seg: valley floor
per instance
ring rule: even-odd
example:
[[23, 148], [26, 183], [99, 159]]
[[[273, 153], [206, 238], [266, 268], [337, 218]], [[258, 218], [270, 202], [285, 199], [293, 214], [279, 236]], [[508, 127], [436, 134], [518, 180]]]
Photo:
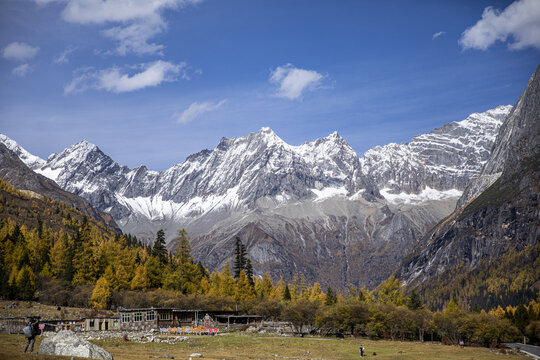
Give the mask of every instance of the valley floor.
[[[176, 359], [188, 359], [191, 353], [200, 353], [207, 359], [322, 359], [335, 360], [360, 358], [359, 347], [363, 345], [367, 354], [365, 358], [381, 360], [398, 359], [443, 359], [454, 360], [463, 359], [486, 360], [500, 357], [501, 350], [492, 350], [485, 348], [467, 348], [461, 349], [456, 346], [448, 346], [435, 343], [404, 342], [392, 341], [373, 341], [365, 339], [353, 338], [348, 339], [283, 337], [265, 336], [237, 333], [211, 337], [190, 337], [189, 341], [175, 344], [161, 343], [152, 343], [144, 344], [115, 339], [93, 341], [113, 354], [115, 360], [146, 360], [150, 358], [167, 358], [166, 355], [171, 355]], [[33, 354], [23, 354], [22, 349], [25, 343], [25, 338], [21, 335], [0, 334], [0, 359], [16, 360], [21, 359], [60, 360], [70, 359], [70, 357], [52, 356]], [[506, 354], [501, 358], [508, 359], [526, 359], [524, 355], [519, 355], [511, 350], [505, 350]], [[39, 347], [40, 338], [36, 343], [36, 351]]]

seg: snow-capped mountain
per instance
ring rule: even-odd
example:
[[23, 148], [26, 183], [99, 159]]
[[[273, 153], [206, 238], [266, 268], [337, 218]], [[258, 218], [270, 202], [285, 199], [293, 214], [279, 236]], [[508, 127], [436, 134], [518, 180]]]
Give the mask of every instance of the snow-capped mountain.
[[[257, 273], [269, 270], [274, 277], [282, 275], [289, 279], [295, 271], [306, 273], [307, 280], [340, 286], [348, 284], [374, 286], [392, 272], [405, 254], [427, 230], [452, 211], [467, 179], [477, 173], [487, 158], [497, 130], [508, 107], [500, 107], [481, 114], [474, 114], [463, 121], [446, 125], [428, 134], [416, 136], [410, 144], [393, 144], [369, 150], [361, 160], [347, 142], [336, 133], [298, 146], [288, 145], [269, 128], [238, 138], [222, 138], [216, 148], [191, 155], [183, 162], [161, 172], [151, 171], [144, 166], [132, 169], [119, 165], [93, 144], [83, 141], [57, 154], [52, 154], [43, 165], [32, 159], [36, 171], [54, 180], [64, 189], [88, 199], [94, 207], [112, 215], [122, 229], [141, 238], [153, 239], [157, 230], [164, 228], [170, 241], [178, 229], [185, 228], [191, 236], [194, 256], [210, 267], [221, 266], [231, 255], [233, 239], [239, 235], [245, 241]], [[32, 158], [20, 147], [21, 160]]]
[[367, 151], [361, 159], [362, 170], [364, 174], [375, 182], [383, 195], [389, 198], [396, 198], [396, 194], [402, 193], [409, 194], [417, 194], [427, 190], [436, 190], [459, 196], [459, 192], [463, 191], [469, 179], [478, 175], [488, 158], [501, 124], [512, 109], [510, 105], [495, 108], [482, 113], [473, 113], [464, 120], [447, 124], [428, 133], [416, 136], [409, 143], [399, 144], [392, 143], [384, 146], [377, 146]]

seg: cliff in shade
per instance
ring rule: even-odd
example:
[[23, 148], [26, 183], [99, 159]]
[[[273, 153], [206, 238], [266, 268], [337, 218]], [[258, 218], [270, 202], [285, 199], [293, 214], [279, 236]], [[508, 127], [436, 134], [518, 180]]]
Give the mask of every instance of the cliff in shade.
[[[20, 190], [29, 191], [34, 194], [39, 194], [36, 196], [45, 196], [58, 202], [63, 202], [84, 213], [94, 219], [107, 225], [110, 229], [119, 233], [121, 232], [113, 218], [108, 214], [100, 212], [93, 208], [87, 200], [76, 195], [63, 190], [53, 181], [45, 177], [34, 172], [23, 163], [16, 154], [0, 142], [0, 178], [10, 185]], [[28, 157], [33, 160], [37, 157]]]
[[[504, 298], [509, 304], [534, 298], [540, 283], [540, 92], [540, 65], [500, 129], [493, 150], [480, 175], [469, 184], [460, 200], [458, 209], [434, 228], [405, 259], [397, 274], [407, 285], [409, 289], [416, 288], [426, 296], [451, 297], [460, 298], [465, 302], [489, 306]], [[464, 283], [456, 287], [455, 282], [467, 277], [475, 279], [478, 294], [483, 298], [468, 295], [462, 290]], [[449, 289], [445, 293], [440, 289]]]
[[511, 106], [502, 106], [483, 113], [470, 115], [467, 119], [448, 124], [427, 134], [417, 136], [408, 144], [393, 144], [369, 150], [361, 159], [338, 133], [297, 146], [288, 145], [269, 128], [237, 138], [222, 138], [216, 148], [191, 155], [183, 162], [161, 172], [148, 170], [145, 166], [132, 169], [118, 164], [93, 144], [82, 141], [45, 160], [37, 158], [5, 136], [0, 139], [37, 172], [53, 180], [65, 190], [85, 198], [96, 208], [111, 215], [124, 232], [134, 234], [140, 239], [154, 240], [157, 230], [164, 229], [170, 246], [178, 229], [185, 228], [190, 236], [193, 256], [211, 269], [222, 266], [232, 257], [234, 237], [241, 236], [258, 275], [268, 270], [276, 281], [281, 276], [290, 280], [295, 272], [305, 273], [307, 280], [342, 288], [349, 284], [372, 288], [391, 274], [424, 233], [453, 211], [468, 178], [479, 173], [488, 156], [498, 130]]

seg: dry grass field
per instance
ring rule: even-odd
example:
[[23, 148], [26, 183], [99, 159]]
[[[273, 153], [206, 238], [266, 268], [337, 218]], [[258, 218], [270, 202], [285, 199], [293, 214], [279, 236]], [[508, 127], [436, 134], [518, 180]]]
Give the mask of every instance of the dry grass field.
[[78, 319], [90, 316], [94, 316], [98, 314], [103, 315], [114, 315], [116, 312], [108, 311], [98, 311], [91, 309], [72, 307], [61, 307], [59, 311], [57, 306], [47, 305], [31, 301], [14, 301], [0, 300], [0, 316], [26, 317], [31, 316], [38, 316], [44, 319], [60, 319], [69, 320]]
[[[332, 360], [351, 359], [359, 359], [359, 346], [363, 345], [366, 350], [367, 359], [387, 360], [394, 359], [425, 360], [438, 359], [459, 360], [517, 359], [527, 358], [509, 351], [504, 355], [498, 350], [491, 351], [485, 348], [463, 348], [430, 343], [387, 341], [374, 341], [363, 339], [346, 339], [342, 340], [321, 338], [275, 337], [236, 333], [211, 337], [192, 336], [188, 342], [172, 344], [164, 343], [152, 343], [144, 344], [118, 339], [101, 340], [95, 342], [113, 354], [115, 360], [146, 360], [154, 358], [168, 358], [164, 355], [170, 355], [177, 359], [189, 359], [189, 355], [193, 353], [202, 353], [205, 359], [323, 359]], [[32, 354], [23, 354], [22, 349], [25, 343], [23, 335], [9, 335], [1, 334], [0, 339], [0, 359], [18, 360], [27, 359], [54, 360], [69, 360], [71, 357], [51, 356]], [[35, 350], [39, 349], [39, 340], [37, 341]]]

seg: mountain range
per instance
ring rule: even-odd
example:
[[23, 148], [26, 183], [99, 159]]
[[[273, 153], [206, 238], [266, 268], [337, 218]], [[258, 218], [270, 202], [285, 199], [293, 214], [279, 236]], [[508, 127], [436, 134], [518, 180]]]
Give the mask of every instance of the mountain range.
[[216, 148], [191, 155], [183, 162], [161, 172], [152, 171], [143, 166], [132, 169], [118, 164], [93, 144], [82, 141], [44, 160], [29, 153], [14, 141], [3, 135], [0, 140], [32, 170], [55, 181], [62, 189], [87, 199], [96, 209], [111, 215], [122, 230], [143, 239], [153, 239], [158, 229], [165, 229], [170, 246], [174, 246], [175, 232], [184, 227], [190, 236], [194, 257], [210, 268], [221, 267], [231, 258], [235, 236], [239, 236], [244, 242], [257, 275], [269, 271], [275, 280], [282, 276], [289, 281], [295, 273], [303, 273], [308, 281], [319, 281], [324, 286], [344, 287], [348, 284], [372, 288], [396, 270], [406, 253], [413, 248], [426, 232], [451, 213], [470, 179], [479, 175], [488, 159], [500, 127], [512, 107], [500, 106], [482, 113], [472, 114], [464, 120], [452, 123], [413, 138], [409, 143], [378, 146], [369, 150], [360, 158], [345, 140], [336, 132], [324, 138], [296, 146], [287, 144], [268, 127], [239, 138], [222, 138]]

